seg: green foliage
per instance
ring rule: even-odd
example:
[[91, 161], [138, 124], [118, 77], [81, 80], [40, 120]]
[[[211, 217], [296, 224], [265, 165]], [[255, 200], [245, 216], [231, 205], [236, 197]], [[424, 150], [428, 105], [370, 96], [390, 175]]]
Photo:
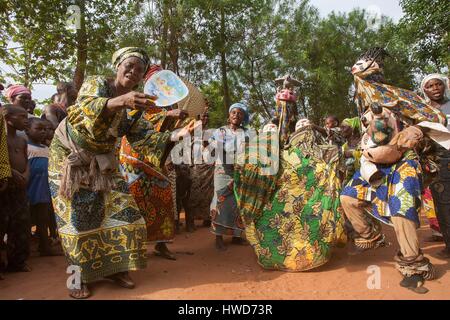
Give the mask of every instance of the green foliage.
[[[74, 67], [77, 62], [77, 52], [80, 48], [80, 41], [77, 30], [71, 26], [75, 21], [68, 19], [77, 15], [68, 9], [74, 4], [81, 8], [79, 17], [85, 22], [79, 26], [86, 28], [87, 56], [86, 66], [83, 71], [87, 74], [106, 73], [112, 52], [117, 49], [115, 41], [117, 36], [116, 32], [126, 12], [131, 11], [131, 1], [75, 0], [33, 0], [27, 1], [5, 0], [0, 7], [0, 24], [3, 28], [0, 32], [0, 58], [15, 71], [5, 75], [18, 82], [30, 85], [37, 81], [51, 79], [55, 81], [72, 79]], [[8, 42], [11, 46], [7, 47]]]
[[225, 125], [227, 122], [227, 113], [223, 107], [223, 97], [221, 93], [221, 86], [219, 81], [212, 81], [205, 85], [200, 88], [207, 98], [209, 105], [209, 127], [216, 128]]
[[[433, 0], [400, 0], [405, 16], [398, 25], [383, 16], [377, 28], [370, 28], [367, 22], [368, 14], [363, 10], [354, 10], [346, 14], [334, 12], [323, 18], [308, 0], [118, 0], [32, 0], [28, 1], [4, 0], [0, 4], [0, 59], [16, 71], [10, 74], [0, 73], [0, 82], [6, 77], [30, 85], [38, 81], [56, 81], [74, 79], [74, 69], [78, 75], [100, 74], [113, 75], [110, 61], [113, 51], [124, 46], [138, 46], [146, 49], [154, 62], [174, 71], [199, 86], [210, 102], [210, 127], [216, 127], [226, 124], [229, 104], [245, 99], [250, 108], [254, 127], [260, 127], [272, 116], [275, 105], [274, 97], [276, 90], [274, 79], [289, 73], [303, 83], [297, 88], [299, 113], [319, 124], [327, 114], [335, 114], [341, 119], [356, 113], [352, 97], [353, 78], [349, 70], [360, 54], [372, 46], [385, 46], [392, 57], [386, 59], [385, 72], [387, 83], [414, 90], [418, 73], [444, 71], [449, 61], [449, 1]], [[70, 4], [77, 4], [81, 9], [81, 28], [75, 31], [67, 27]]]
[[400, 4], [405, 14], [400, 23], [398, 29], [405, 39], [409, 38], [411, 44], [410, 48], [414, 59], [420, 62], [418, 69], [424, 73], [436, 71], [436, 69], [441, 72], [446, 68], [450, 69], [450, 1], [434, 0], [400, 0]]
[[35, 116], [40, 117], [42, 116], [43, 110], [37, 107], [36, 107], [33, 112]]

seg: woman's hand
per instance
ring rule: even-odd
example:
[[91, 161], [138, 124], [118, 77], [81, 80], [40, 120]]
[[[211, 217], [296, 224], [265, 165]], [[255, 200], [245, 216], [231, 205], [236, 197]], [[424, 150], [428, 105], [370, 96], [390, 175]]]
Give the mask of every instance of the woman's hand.
[[113, 113], [126, 108], [142, 111], [144, 111], [150, 108], [155, 107], [154, 101], [158, 98], [157, 97], [134, 91], [128, 93], [108, 100], [107, 107], [109, 111]]
[[170, 110], [167, 112], [167, 116], [169, 117], [183, 120], [184, 119], [189, 115], [186, 111], [179, 109], [172, 109], [174, 110]]
[[132, 91], [128, 93], [119, 97], [123, 99], [123, 105], [131, 109], [135, 109], [140, 111], [144, 111], [152, 107], [156, 107], [154, 101], [158, 98], [155, 96], [153, 96], [138, 92]]

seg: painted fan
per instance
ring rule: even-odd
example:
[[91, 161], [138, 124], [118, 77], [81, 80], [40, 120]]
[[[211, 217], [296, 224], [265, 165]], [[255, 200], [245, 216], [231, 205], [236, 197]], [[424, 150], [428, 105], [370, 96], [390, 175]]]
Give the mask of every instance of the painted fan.
[[155, 102], [156, 106], [161, 107], [165, 107], [176, 104], [188, 96], [189, 90], [182, 80], [174, 73], [169, 70], [162, 70], [155, 73], [149, 78], [145, 84], [144, 89], [144, 93], [158, 97]]

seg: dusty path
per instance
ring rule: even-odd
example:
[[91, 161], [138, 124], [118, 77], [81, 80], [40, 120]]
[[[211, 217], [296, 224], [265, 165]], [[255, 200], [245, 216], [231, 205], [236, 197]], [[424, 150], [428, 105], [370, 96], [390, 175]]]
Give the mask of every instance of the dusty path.
[[[150, 255], [148, 269], [131, 274], [138, 285], [134, 290], [120, 289], [107, 281], [96, 283], [93, 288], [94, 296], [90, 299], [377, 299], [450, 299], [450, 277], [447, 272], [450, 261], [436, 258], [436, 252], [444, 247], [442, 243], [422, 242], [431, 234], [428, 226], [423, 226], [419, 231], [423, 250], [438, 269], [439, 279], [425, 283], [430, 292], [420, 295], [398, 286], [401, 276], [394, 268], [392, 259], [396, 251], [395, 239], [391, 228], [385, 227], [388, 239], [395, 244], [391, 247], [378, 249], [359, 256], [348, 256], [345, 249], [336, 249], [332, 259], [327, 265], [313, 271], [300, 273], [289, 273], [263, 270], [257, 263], [251, 247], [229, 246], [228, 252], [220, 253], [215, 250], [213, 244], [213, 237], [206, 228], [200, 228], [192, 234], [184, 233], [177, 236], [170, 248], [179, 252], [192, 251], [195, 255], [177, 254], [178, 261], [171, 261]], [[65, 285], [67, 277], [64, 257], [32, 257], [29, 264], [33, 269], [32, 273], [6, 274], [6, 279], [0, 282], [0, 299], [68, 299]], [[367, 289], [367, 267], [371, 265], [378, 265], [381, 270], [381, 289]]]

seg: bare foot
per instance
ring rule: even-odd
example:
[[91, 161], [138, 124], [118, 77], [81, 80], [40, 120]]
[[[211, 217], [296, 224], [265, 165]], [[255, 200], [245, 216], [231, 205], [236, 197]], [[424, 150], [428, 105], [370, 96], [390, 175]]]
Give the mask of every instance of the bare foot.
[[79, 289], [69, 289], [69, 296], [75, 299], [86, 299], [90, 297], [91, 295], [91, 294], [86, 284], [81, 284], [81, 288]]
[[156, 244], [154, 253], [155, 253], [156, 256], [159, 256], [165, 258], [169, 260], [176, 260], [176, 258], [174, 254], [169, 250], [166, 244], [167, 243], [161, 242]]
[[224, 243], [223, 238], [222, 236], [216, 236], [215, 246], [217, 250], [222, 251], [228, 250], [227, 249], [227, 248]]

